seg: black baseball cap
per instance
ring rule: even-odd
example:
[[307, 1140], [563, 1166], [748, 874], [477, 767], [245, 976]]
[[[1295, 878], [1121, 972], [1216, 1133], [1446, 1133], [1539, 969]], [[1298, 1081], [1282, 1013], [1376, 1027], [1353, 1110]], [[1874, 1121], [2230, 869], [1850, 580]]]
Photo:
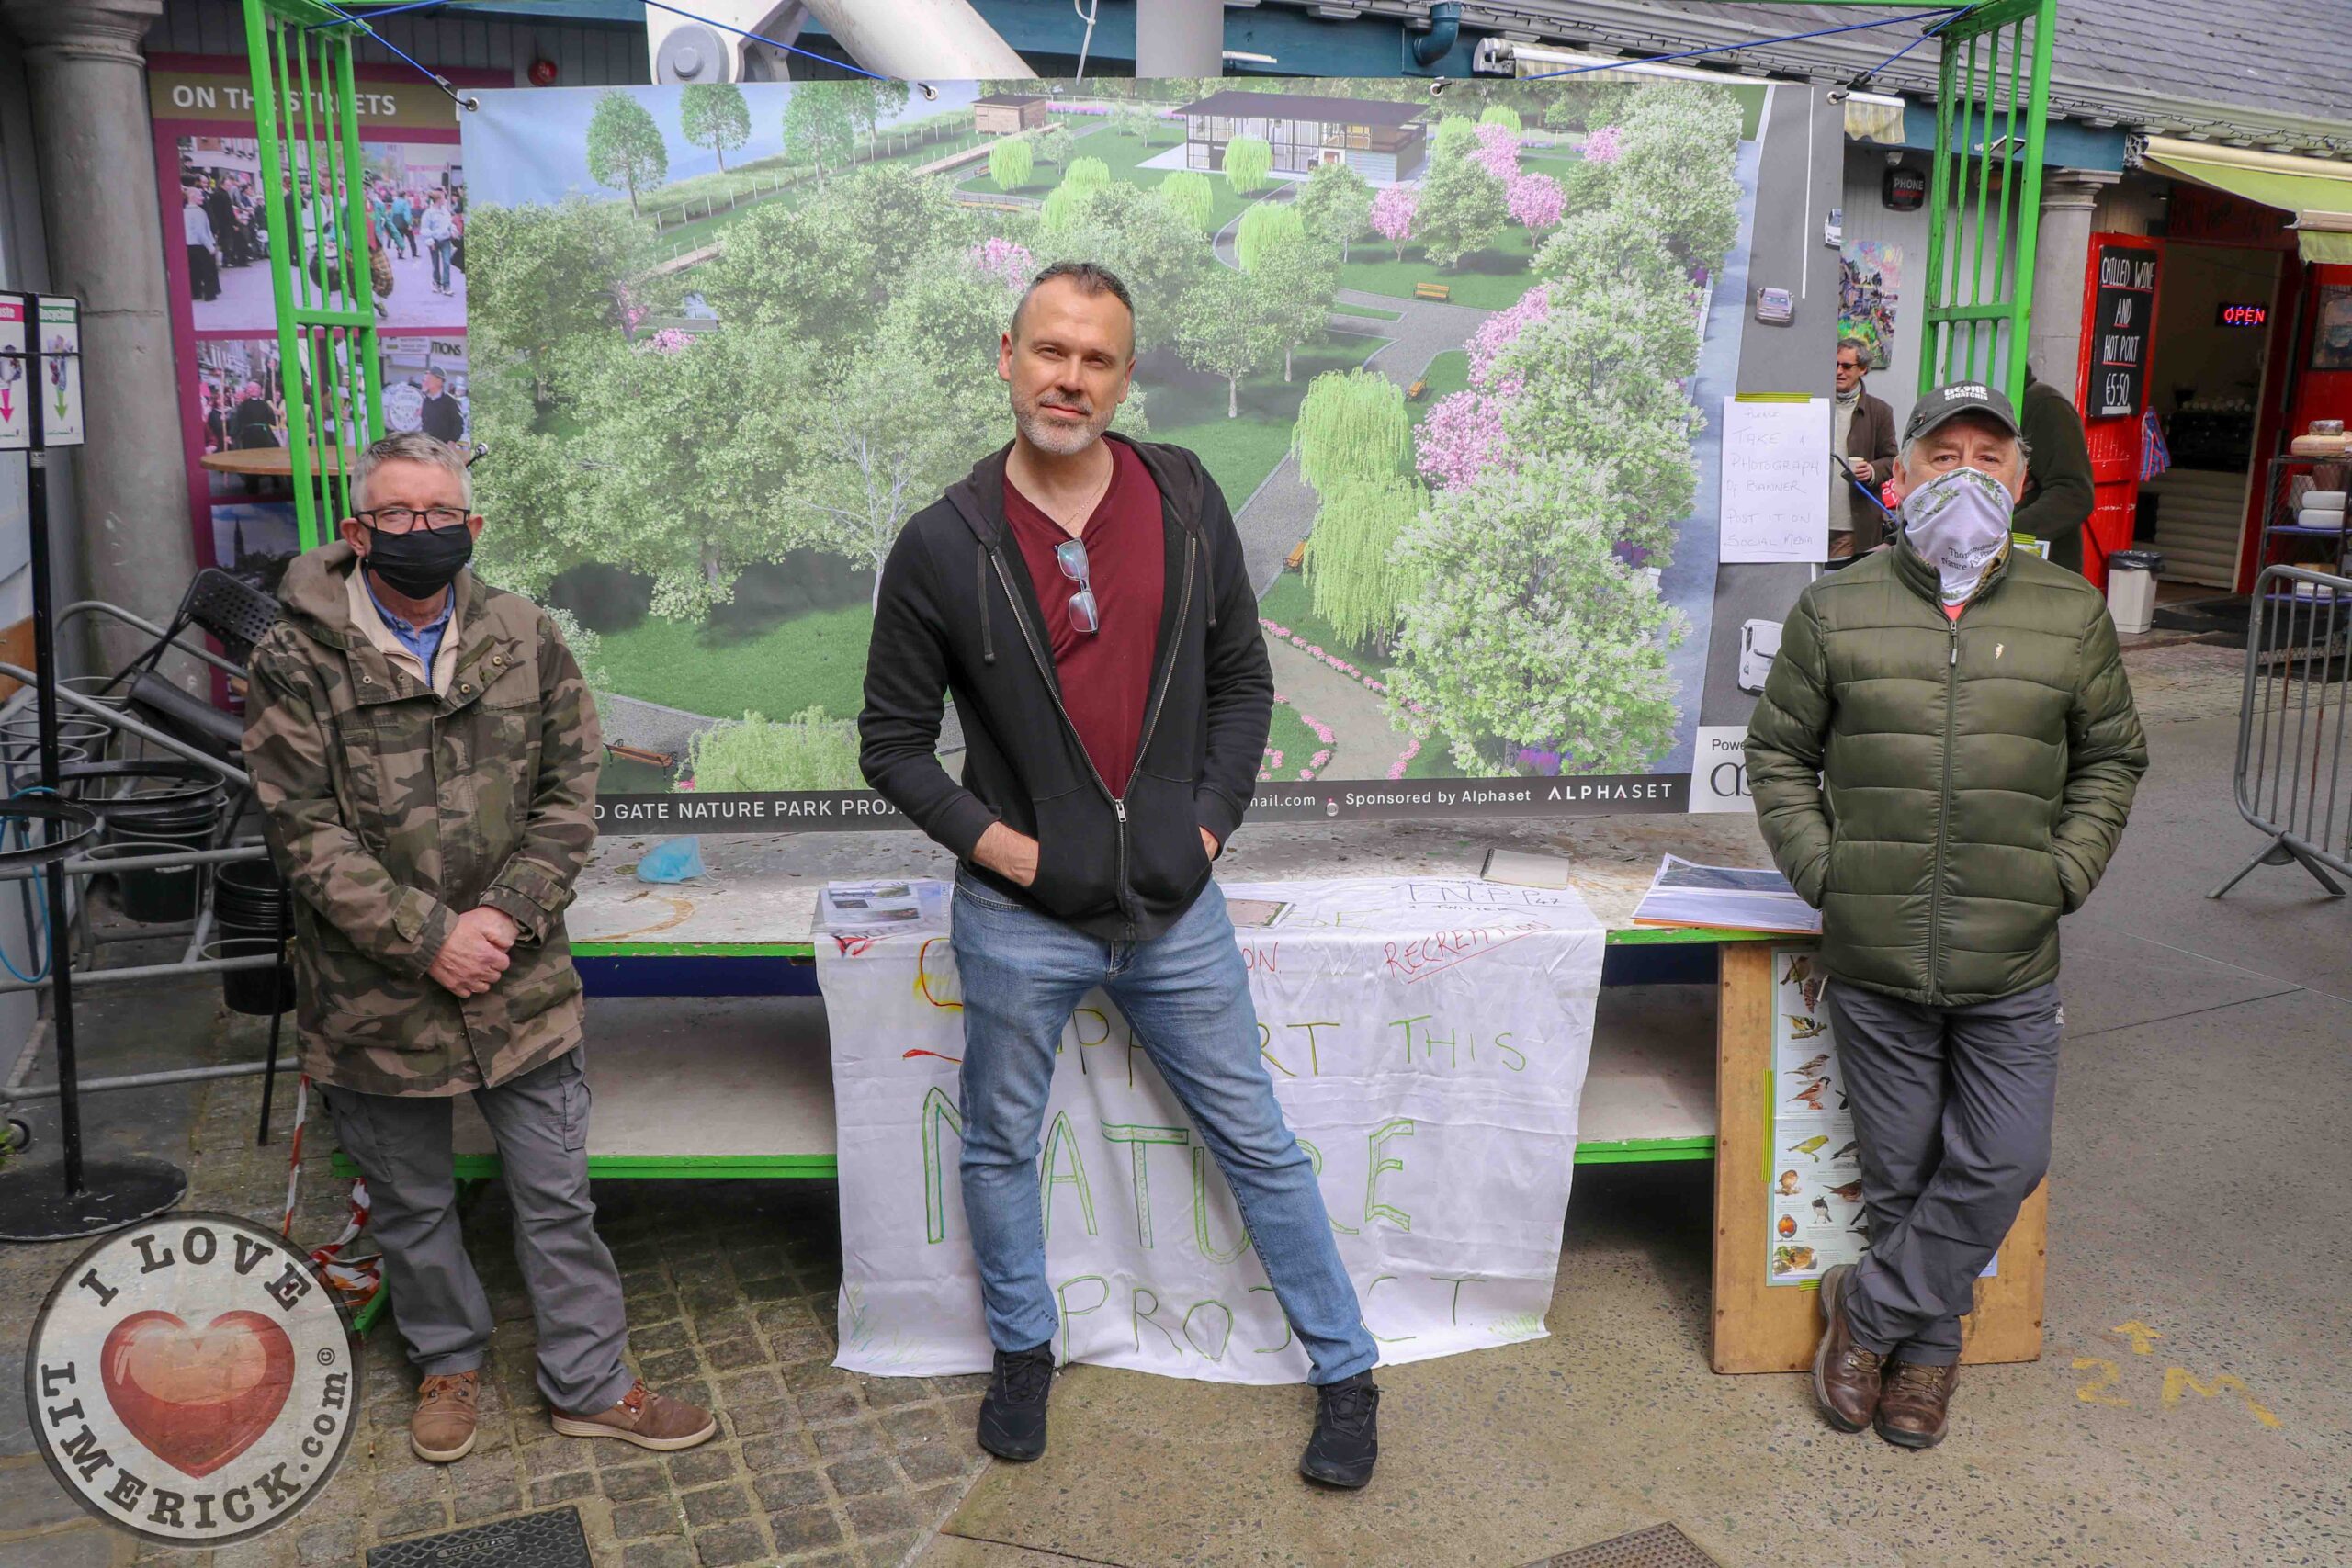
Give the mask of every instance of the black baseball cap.
[[1993, 420], [2013, 436], [2023, 436], [2011, 403], [2005, 394], [1983, 381], [1960, 381], [1936, 388], [1922, 395], [1914, 407], [1903, 435], [1906, 446], [1962, 413], [1975, 413]]

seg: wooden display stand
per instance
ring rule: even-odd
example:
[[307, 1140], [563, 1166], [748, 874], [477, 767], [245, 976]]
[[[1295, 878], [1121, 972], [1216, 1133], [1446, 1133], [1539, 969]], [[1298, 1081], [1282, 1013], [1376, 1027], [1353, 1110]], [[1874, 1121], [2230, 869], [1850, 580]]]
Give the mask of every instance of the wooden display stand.
[[[1821, 1330], [1817, 1284], [1769, 1284], [1765, 1239], [1771, 1223], [1765, 1166], [1773, 1089], [1773, 946], [1751, 942], [1720, 948], [1715, 1218], [1711, 1364], [1718, 1373], [1796, 1371], [1809, 1369]], [[2030, 1194], [1998, 1254], [1996, 1276], [1977, 1281], [1975, 1310], [1963, 1319], [1963, 1365], [2037, 1360], [2041, 1347], [2048, 1190], [2046, 1180]]]

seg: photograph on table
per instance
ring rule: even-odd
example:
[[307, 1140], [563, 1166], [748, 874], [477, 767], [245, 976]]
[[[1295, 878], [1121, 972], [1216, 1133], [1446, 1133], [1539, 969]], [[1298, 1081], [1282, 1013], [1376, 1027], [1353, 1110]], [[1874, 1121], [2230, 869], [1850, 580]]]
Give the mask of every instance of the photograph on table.
[[[486, 517], [477, 568], [491, 581], [567, 610], [599, 637], [616, 738], [675, 758], [672, 786], [708, 795], [697, 748], [725, 750], [729, 790], [863, 796], [854, 731], [876, 574], [905, 523], [1012, 434], [997, 348], [1023, 288], [1051, 261], [1091, 258], [1122, 276], [1136, 299], [1134, 384], [1111, 430], [1196, 451], [1232, 509], [1277, 691], [1256, 810], [1270, 817], [1519, 814], [1683, 809], [1717, 592], [1720, 403], [1737, 389], [1747, 254], [1759, 222], [1796, 231], [1801, 214], [1759, 215], [1756, 198], [1767, 87], [1620, 74], [1564, 82], [1460, 81], [1442, 101], [1404, 80], [945, 83], [931, 99], [887, 81], [485, 92], [463, 122], [469, 211], [470, 403]], [[877, 826], [842, 812], [793, 826]]]
[[[273, 337], [200, 339], [196, 344], [195, 376], [189, 388], [201, 427], [200, 450], [207, 455], [233, 451], [283, 448], [288, 443], [286, 391], [277, 341]], [[255, 483], [243, 477], [214, 472], [209, 474], [211, 492], [218, 497], [256, 494]]]
[[[304, 154], [280, 180], [279, 223], [268, 222], [257, 143], [250, 139], [190, 134], [177, 138], [180, 231], [194, 329], [198, 333], [272, 331], [277, 310], [268, 255], [272, 243], [288, 244], [293, 265], [307, 276], [311, 299], [339, 304], [344, 287], [343, 249], [346, 240], [335, 204], [348, 194], [350, 175], [314, 179]], [[468, 204], [459, 147], [450, 142], [366, 142], [358, 178], [364, 207], [363, 257], [355, 271], [382, 329], [462, 329], [465, 320], [464, 232]]]

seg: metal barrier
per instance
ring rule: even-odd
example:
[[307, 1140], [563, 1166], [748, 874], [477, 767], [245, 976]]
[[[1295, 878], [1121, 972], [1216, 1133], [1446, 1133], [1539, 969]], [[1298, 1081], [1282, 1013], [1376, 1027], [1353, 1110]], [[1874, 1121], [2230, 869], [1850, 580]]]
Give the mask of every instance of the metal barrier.
[[2346, 678], [2352, 654], [2346, 638], [2352, 630], [2352, 579], [2301, 568], [2272, 565], [2259, 573], [2253, 591], [2239, 737], [2234, 765], [2234, 797], [2241, 817], [2271, 839], [2268, 845], [2208, 897], [2221, 897], [2258, 865], [2300, 863], [2334, 897], [2346, 892], [2330, 872], [2352, 878], [2352, 780], [2346, 779], [2346, 731], [2352, 725]]

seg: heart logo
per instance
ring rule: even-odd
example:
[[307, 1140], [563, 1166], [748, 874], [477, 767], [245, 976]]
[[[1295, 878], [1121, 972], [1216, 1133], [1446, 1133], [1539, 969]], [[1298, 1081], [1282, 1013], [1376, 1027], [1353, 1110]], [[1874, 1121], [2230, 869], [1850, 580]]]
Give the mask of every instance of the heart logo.
[[203, 1478], [243, 1453], [269, 1427], [286, 1404], [293, 1381], [294, 1350], [281, 1326], [256, 1312], [222, 1313], [199, 1331], [169, 1312], [150, 1310], [126, 1316], [107, 1334], [101, 1352], [101, 1377], [106, 1393], [122, 1425], [155, 1455], [191, 1478]]

